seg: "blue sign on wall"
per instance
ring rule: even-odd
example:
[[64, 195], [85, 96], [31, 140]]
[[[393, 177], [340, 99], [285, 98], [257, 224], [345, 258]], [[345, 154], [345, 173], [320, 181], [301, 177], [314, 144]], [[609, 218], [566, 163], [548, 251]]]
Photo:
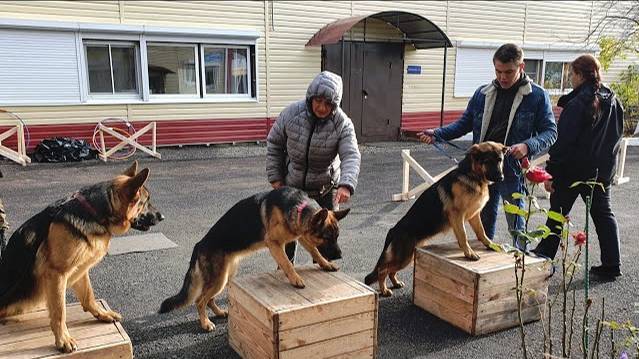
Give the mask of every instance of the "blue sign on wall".
[[408, 65], [407, 68], [407, 74], [421, 74], [421, 66], [419, 65]]

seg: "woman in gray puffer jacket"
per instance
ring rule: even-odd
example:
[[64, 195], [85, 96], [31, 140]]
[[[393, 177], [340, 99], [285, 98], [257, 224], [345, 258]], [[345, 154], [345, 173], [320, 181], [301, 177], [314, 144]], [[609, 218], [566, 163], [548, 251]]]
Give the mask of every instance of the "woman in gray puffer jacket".
[[[324, 208], [333, 209], [336, 204], [347, 202], [355, 190], [360, 169], [361, 156], [358, 147], [353, 123], [339, 106], [343, 90], [341, 77], [329, 71], [323, 71], [314, 78], [307, 90], [306, 99], [293, 103], [283, 110], [267, 136], [267, 163], [266, 167], [268, 179], [274, 189], [286, 185], [304, 190]], [[320, 253], [329, 260], [341, 258], [341, 250], [336, 246], [332, 248], [319, 247]], [[286, 251], [290, 260], [294, 261], [296, 242], [287, 245]]]

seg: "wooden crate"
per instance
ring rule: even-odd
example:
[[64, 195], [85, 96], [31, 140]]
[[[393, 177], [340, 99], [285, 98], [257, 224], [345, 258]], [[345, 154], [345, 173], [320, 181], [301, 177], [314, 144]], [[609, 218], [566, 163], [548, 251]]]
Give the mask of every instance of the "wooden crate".
[[[90, 313], [84, 312], [79, 302], [67, 305], [67, 318], [66, 322], [70, 333], [77, 341], [79, 347], [78, 351], [68, 354], [63, 354], [56, 349], [54, 337], [49, 325], [49, 318], [47, 310], [40, 310], [11, 317], [0, 318], [0, 358], [47, 358], [75, 358], [82, 359], [93, 358], [103, 358], [133, 358], [131, 341], [119, 322], [113, 323], [106, 323], [98, 321]], [[98, 300], [98, 304], [109, 310], [107, 303], [102, 300]]]
[[[486, 249], [481, 243], [473, 240], [472, 247], [481, 257], [477, 262], [466, 259], [456, 243], [434, 244], [416, 250], [414, 272], [413, 303], [419, 307], [473, 335], [479, 335], [513, 327], [519, 325], [515, 286], [514, 259], [512, 254], [499, 253]], [[527, 256], [522, 311], [524, 323], [539, 320], [544, 307], [548, 285], [550, 266], [549, 262], [539, 258]]]
[[291, 286], [282, 271], [242, 277], [233, 280], [229, 288], [229, 341], [232, 348], [244, 358], [341, 358], [374, 358], [377, 350], [377, 320], [378, 296], [374, 290], [340, 272], [323, 272], [317, 266], [297, 267], [296, 269], [307, 285], [304, 289], [298, 289]]

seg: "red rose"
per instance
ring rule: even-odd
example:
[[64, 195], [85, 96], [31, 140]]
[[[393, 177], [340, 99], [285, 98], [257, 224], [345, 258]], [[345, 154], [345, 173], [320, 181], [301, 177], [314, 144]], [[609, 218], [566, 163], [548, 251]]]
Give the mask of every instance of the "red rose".
[[533, 167], [528, 170], [526, 174], [526, 178], [530, 181], [536, 183], [542, 183], [544, 182], [552, 179], [552, 176], [548, 173], [543, 168], [537, 167]]
[[580, 246], [586, 243], [587, 237], [586, 238], [586, 233], [582, 231], [578, 231], [580, 232], [573, 233], [572, 236], [574, 238], [576, 247], [577, 246]]
[[524, 169], [528, 169], [530, 166], [530, 162], [528, 158], [529, 157], [524, 157], [520, 160], [521, 164], [521, 167]]

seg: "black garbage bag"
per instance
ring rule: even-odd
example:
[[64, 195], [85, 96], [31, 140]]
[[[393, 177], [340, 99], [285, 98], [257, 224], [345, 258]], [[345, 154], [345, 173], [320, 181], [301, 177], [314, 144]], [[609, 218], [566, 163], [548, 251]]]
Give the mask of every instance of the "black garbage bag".
[[95, 159], [98, 157], [98, 151], [91, 148], [87, 142], [83, 140], [75, 139], [65, 137], [63, 138], [57, 138], [45, 139], [36, 146], [33, 157], [38, 162], [70, 162]]

